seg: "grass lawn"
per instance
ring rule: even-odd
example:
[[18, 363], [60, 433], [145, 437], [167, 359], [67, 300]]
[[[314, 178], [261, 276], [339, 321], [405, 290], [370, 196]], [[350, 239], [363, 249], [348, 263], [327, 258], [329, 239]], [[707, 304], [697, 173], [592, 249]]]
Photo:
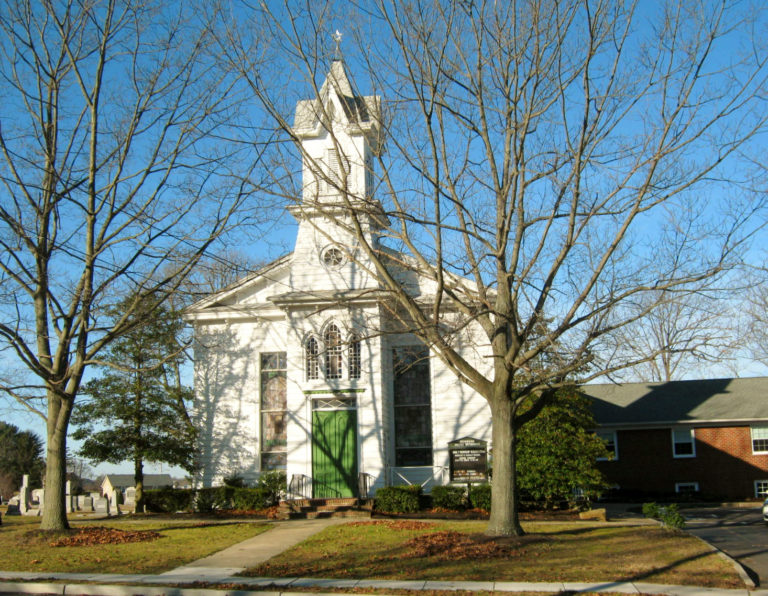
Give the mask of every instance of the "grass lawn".
[[655, 527], [595, 526], [583, 523], [541, 524], [533, 522], [524, 525], [528, 536], [492, 541], [481, 535], [487, 522], [438, 522], [434, 523], [375, 521], [340, 525], [329, 528], [266, 563], [245, 572], [249, 576], [446, 580], [548, 581], [632, 581], [730, 588], [744, 587], [733, 567], [696, 538], [683, 533], [672, 533]]
[[[138, 520], [128, 517], [112, 521], [92, 521], [70, 522], [74, 530], [66, 533], [43, 532], [39, 530], [40, 518], [3, 516], [0, 528], [0, 552], [4, 553], [0, 567], [4, 571], [37, 571], [84, 573], [161, 573], [208, 555], [268, 530], [269, 524], [247, 523], [210, 524], [200, 520]], [[93, 544], [85, 546], [50, 546], [56, 539], [76, 536], [77, 530], [84, 526], [114, 528], [128, 532], [149, 530], [159, 533], [159, 538], [148, 541], [113, 544]]]

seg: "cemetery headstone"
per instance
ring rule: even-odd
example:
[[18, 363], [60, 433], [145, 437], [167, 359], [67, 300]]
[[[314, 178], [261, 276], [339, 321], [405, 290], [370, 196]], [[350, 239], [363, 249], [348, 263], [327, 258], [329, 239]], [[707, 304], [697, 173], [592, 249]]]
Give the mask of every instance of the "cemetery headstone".
[[81, 495], [77, 497], [77, 509], [81, 511], [88, 512], [93, 512], [94, 508], [93, 504], [94, 500], [91, 496]]
[[30, 497], [29, 479], [29, 475], [24, 474], [22, 480], [22, 485], [19, 492], [19, 510], [22, 515], [27, 515], [29, 511]]
[[93, 505], [95, 513], [109, 514], [109, 503], [107, 498], [99, 496], [99, 497], [93, 500], [94, 505]]
[[65, 504], [67, 513], [72, 513], [76, 508], [73, 497], [71, 493], [71, 481], [67, 479], [66, 484], [65, 493]]

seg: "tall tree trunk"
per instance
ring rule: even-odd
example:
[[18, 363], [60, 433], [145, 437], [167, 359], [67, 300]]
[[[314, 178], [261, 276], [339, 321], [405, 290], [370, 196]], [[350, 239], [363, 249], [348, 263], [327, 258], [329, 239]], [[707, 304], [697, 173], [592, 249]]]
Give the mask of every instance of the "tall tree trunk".
[[523, 536], [524, 532], [519, 522], [517, 492], [517, 480], [515, 456], [516, 433], [513, 403], [507, 398], [497, 398], [490, 403], [493, 423], [492, 432], [492, 480], [493, 486], [490, 519], [485, 533], [490, 536]]
[[134, 461], [135, 500], [135, 513], [144, 513], [145, 511], [143, 483], [143, 461], [141, 457], [137, 456]]
[[48, 393], [47, 447], [46, 468], [44, 486], [44, 503], [41, 524], [41, 530], [64, 530], [69, 528], [66, 512], [65, 501], [66, 477], [66, 434], [71, 407], [70, 403], [59, 394], [49, 388]]

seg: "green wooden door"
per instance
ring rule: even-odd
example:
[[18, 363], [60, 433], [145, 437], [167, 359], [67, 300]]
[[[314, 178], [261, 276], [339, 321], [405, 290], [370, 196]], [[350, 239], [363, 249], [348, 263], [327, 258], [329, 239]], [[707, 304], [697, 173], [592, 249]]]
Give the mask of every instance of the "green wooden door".
[[334, 411], [313, 411], [313, 441], [312, 448], [313, 490], [315, 498], [336, 498], [357, 496], [357, 428], [355, 410], [338, 410]]

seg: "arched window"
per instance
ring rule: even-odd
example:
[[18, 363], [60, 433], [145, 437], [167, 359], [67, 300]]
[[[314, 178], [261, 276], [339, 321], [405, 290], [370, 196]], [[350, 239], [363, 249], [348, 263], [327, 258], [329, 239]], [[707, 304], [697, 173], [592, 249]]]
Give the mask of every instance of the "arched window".
[[317, 340], [313, 335], [307, 339], [305, 346], [306, 378], [310, 380], [319, 378], [319, 373], [320, 369], [319, 362], [319, 348]]
[[348, 353], [348, 371], [349, 379], [359, 379], [361, 374], [361, 344], [359, 339], [355, 334], [351, 334], [349, 338]]
[[335, 324], [331, 324], [326, 328], [323, 339], [325, 346], [325, 371], [327, 379], [338, 379], [342, 377], [342, 344], [340, 331]]

